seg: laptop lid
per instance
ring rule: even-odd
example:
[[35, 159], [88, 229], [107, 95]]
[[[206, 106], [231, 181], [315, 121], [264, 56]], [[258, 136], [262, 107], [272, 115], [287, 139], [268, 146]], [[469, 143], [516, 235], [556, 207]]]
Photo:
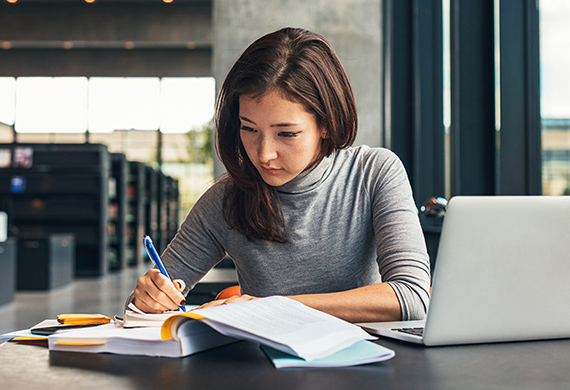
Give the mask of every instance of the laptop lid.
[[432, 295], [423, 338], [424, 345], [444, 345], [558, 338], [570, 337], [570, 311], [566, 309], [570, 298], [570, 197], [522, 196], [499, 196], [477, 197], [458, 196], [451, 199], [448, 205], [442, 230], [434, 274]]

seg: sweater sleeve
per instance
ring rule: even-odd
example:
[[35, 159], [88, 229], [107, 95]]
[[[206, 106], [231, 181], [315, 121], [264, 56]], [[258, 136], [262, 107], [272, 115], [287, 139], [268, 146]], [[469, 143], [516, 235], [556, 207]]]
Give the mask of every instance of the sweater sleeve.
[[[220, 234], [224, 234], [224, 220], [221, 211], [221, 206], [223, 195], [223, 183], [216, 183], [199, 198], [186, 217], [178, 231], [161, 256], [163, 262], [171, 278], [185, 280], [186, 287], [182, 294], [186, 295], [198, 283], [203, 276], [223, 258], [225, 251], [219, 240]], [[124, 310], [134, 299], [134, 291], [132, 291], [125, 301]]]
[[203, 194], [192, 208], [183, 222], [177, 233], [162, 255], [162, 259], [172, 279], [183, 279], [186, 284], [185, 295], [199, 282], [201, 278], [225, 256], [225, 249], [222, 244], [224, 234], [227, 234], [227, 226], [223, 217], [222, 204], [224, 187], [223, 182], [218, 182]]
[[373, 158], [364, 163], [372, 165], [364, 171], [369, 172], [370, 194], [373, 205], [373, 220], [377, 251], [377, 259], [382, 281], [390, 284], [394, 290], [400, 302], [402, 320], [413, 320], [425, 318], [429, 303], [430, 265], [424, 237], [419, 220], [417, 209], [414, 202], [411, 187], [404, 166], [395, 154], [385, 149], [370, 149], [384, 155], [382, 158]]

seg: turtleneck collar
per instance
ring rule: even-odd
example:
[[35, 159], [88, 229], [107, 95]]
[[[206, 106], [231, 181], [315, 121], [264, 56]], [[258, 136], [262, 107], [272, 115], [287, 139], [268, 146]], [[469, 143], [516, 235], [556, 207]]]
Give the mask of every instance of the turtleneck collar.
[[279, 192], [284, 193], [289, 193], [293, 194], [306, 192], [314, 188], [324, 181], [328, 175], [332, 166], [337, 153], [336, 149], [330, 156], [324, 158], [317, 166], [310, 170], [305, 171], [301, 173], [296, 177], [290, 181], [282, 185], [274, 188]]

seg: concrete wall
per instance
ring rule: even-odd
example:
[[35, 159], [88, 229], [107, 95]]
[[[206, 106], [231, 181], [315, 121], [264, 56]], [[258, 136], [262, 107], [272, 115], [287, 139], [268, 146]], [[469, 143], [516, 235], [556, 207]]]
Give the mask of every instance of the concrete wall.
[[[286, 26], [307, 28], [325, 36], [333, 45], [345, 67], [353, 85], [359, 116], [359, 134], [355, 144], [366, 144], [372, 146], [381, 146], [382, 101], [381, 86], [381, 0], [213, 0], [213, 46], [212, 70], [218, 89], [228, 70], [244, 49], [254, 40], [267, 33]], [[215, 168], [215, 175], [223, 173], [223, 167], [217, 160]]]

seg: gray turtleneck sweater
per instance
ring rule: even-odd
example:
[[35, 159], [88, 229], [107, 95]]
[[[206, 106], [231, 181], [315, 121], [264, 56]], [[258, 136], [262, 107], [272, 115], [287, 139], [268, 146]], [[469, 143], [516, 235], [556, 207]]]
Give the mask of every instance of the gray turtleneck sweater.
[[277, 189], [281, 202], [288, 234], [289, 242], [284, 244], [259, 240], [251, 241], [234, 229], [229, 229], [223, 216], [222, 203], [227, 178], [216, 183], [197, 201], [164, 253], [162, 258], [171, 277], [185, 280], [187, 287], [185, 294], [217, 263], [227, 254], [234, 260], [241, 292], [253, 296], [286, 295], [337, 292], [386, 281], [393, 287], [399, 299], [403, 320], [424, 318], [429, 302], [430, 268], [424, 240], [407, 175], [399, 159], [387, 149], [362, 146], [337, 151], [309, 172], [304, 173]]

